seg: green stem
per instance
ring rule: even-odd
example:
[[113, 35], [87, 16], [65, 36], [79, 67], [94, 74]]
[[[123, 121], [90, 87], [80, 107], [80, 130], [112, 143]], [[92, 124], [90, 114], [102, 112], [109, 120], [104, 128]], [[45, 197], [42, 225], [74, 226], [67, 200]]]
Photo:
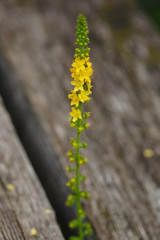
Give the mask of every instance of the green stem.
[[[79, 125], [80, 125], [79, 121], [78, 120], [77, 133], [77, 144], [78, 144], [76, 152], [76, 195], [77, 211], [78, 224], [78, 228], [80, 240], [81, 240], [85, 239], [83, 237], [83, 233], [82, 222], [79, 212], [80, 208], [81, 210], [80, 194], [80, 179], [79, 174], [80, 176], [79, 171], [79, 158], [80, 142], [80, 132], [78, 130]], [[80, 103], [79, 105], [79, 109], [81, 112], [82, 107], [82, 103]]]

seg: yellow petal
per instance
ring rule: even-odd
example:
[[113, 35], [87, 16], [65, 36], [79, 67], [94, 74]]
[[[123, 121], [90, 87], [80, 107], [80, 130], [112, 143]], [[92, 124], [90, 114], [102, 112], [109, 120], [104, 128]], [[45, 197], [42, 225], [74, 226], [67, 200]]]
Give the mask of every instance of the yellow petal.
[[8, 184], [7, 187], [7, 189], [11, 191], [15, 190], [15, 189], [14, 185], [10, 184]]
[[30, 231], [31, 235], [37, 235], [37, 230], [35, 228], [31, 228]]
[[149, 158], [153, 157], [154, 155], [154, 151], [151, 149], [144, 149], [143, 153], [144, 157]]
[[50, 209], [46, 209], [45, 212], [45, 214], [51, 214], [52, 211]]

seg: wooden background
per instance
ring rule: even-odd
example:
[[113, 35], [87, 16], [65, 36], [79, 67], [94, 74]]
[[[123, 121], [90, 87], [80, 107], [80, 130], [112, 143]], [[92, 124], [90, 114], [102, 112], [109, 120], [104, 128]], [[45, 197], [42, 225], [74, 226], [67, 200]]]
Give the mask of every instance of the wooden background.
[[[65, 186], [65, 182], [68, 177], [64, 171], [67, 164], [66, 152], [69, 148], [69, 138], [74, 134], [69, 125], [68, 120], [70, 105], [67, 95], [71, 88], [70, 83], [71, 79], [69, 69], [74, 55], [75, 28], [77, 15], [80, 11], [87, 16], [90, 32], [91, 59], [94, 69], [92, 102], [85, 106], [86, 110], [91, 112], [90, 122], [91, 126], [81, 137], [88, 143], [88, 147], [84, 154], [89, 159], [88, 164], [84, 166], [83, 173], [87, 175], [87, 181], [83, 188], [91, 193], [91, 200], [82, 202], [95, 231], [94, 236], [90, 239], [113, 240], [158, 240], [160, 236], [160, 177], [159, 173], [160, 165], [160, 37], [153, 26], [142, 12], [134, 0], [107, 1], [87, 0], [68, 1], [56, 0], [12, 0], [8, 1], [0, 0], [0, 27], [1, 31], [0, 40], [1, 57], [0, 66], [0, 90], [6, 107], [10, 113], [13, 122], [20, 138], [48, 196], [54, 208], [63, 233], [66, 239], [70, 232], [67, 228], [67, 222], [74, 217], [74, 209], [65, 209], [64, 204], [68, 191]], [[148, 158], [144, 153], [145, 148], [153, 151], [152, 157]], [[23, 215], [26, 226], [28, 226], [28, 218], [24, 211]], [[45, 239], [55, 239], [49, 232]], [[34, 196], [32, 189], [30, 195], [37, 201], [38, 195]], [[0, 168], [2, 177], [6, 173]], [[11, 168], [8, 175], [16, 170]], [[0, 152], [4, 150], [2, 145]], [[15, 162], [19, 166], [21, 163]], [[28, 182], [28, 186], [32, 185]]]

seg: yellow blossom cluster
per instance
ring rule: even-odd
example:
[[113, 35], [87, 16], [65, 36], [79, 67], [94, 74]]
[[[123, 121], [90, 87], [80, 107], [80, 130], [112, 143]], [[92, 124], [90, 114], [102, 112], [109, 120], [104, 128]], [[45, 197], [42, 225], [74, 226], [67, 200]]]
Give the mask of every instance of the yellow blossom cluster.
[[75, 107], [72, 107], [72, 111], [70, 114], [73, 118], [73, 122], [77, 121], [78, 117], [80, 119], [82, 118], [81, 113], [81, 112], [78, 108], [78, 107], [81, 101], [81, 103], [88, 102], [91, 98], [88, 96], [92, 93], [91, 90], [92, 87], [91, 82], [91, 77], [93, 73], [92, 64], [89, 57], [84, 58], [76, 57], [72, 64], [72, 68], [70, 69], [71, 73], [72, 78], [73, 76], [73, 80], [71, 83], [74, 87], [74, 88], [68, 96], [69, 99], [71, 99], [71, 105], [75, 105]]

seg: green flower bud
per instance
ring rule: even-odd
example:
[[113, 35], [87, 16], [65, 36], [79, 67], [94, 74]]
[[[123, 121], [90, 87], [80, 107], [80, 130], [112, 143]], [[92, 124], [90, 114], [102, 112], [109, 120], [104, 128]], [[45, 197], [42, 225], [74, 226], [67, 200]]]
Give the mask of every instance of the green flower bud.
[[80, 146], [80, 148], [87, 148], [87, 143], [86, 142], [82, 142]]
[[79, 50], [81, 49], [77, 48], [75, 49], [76, 53], [79, 53], [81, 51]]
[[76, 199], [74, 195], [69, 195], [67, 199], [66, 204], [68, 206], [72, 206], [75, 202]]
[[85, 222], [84, 224], [83, 222], [83, 227], [86, 229], [91, 229], [91, 224], [89, 222]]
[[79, 220], [74, 220], [70, 222], [69, 221], [69, 226], [72, 230], [73, 229], [77, 227], [79, 222], [77, 221]]
[[80, 240], [80, 238], [78, 237], [73, 236], [68, 239], [70, 240]]
[[84, 112], [82, 116], [85, 120], [86, 119], [90, 116], [90, 112]]
[[85, 236], [88, 236], [86, 235], [91, 236], [93, 234], [93, 230], [91, 229], [87, 229], [84, 233]]
[[89, 123], [85, 123], [84, 126], [85, 130], [86, 129], [91, 125]]
[[80, 181], [85, 181], [86, 180], [86, 176], [85, 175], [81, 175], [80, 177]]
[[83, 128], [85, 127], [81, 126], [79, 128], [78, 126], [78, 131], [81, 132], [85, 129]]
[[86, 191], [81, 191], [80, 194], [81, 197], [87, 199], [89, 199], [90, 196], [89, 193], [85, 192]]
[[78, 145], [75, 139], [72, 138], [70, 141], [70, 145], [71, 144], [73, 148], [77, 148], [78, 146]]
[[70, 125], [72, 128], [76, 128], [76, 123], [75, 122], [71, 122]]
[[68, 158], [69, 157], [72, 157], [74, 155], [73, 151], [69, 150], [67, 153]]
[[71, 162], [75, 162], [75, 157], [70, 157], [69, 160]]
[[81, 220], [82, 220], [86, 217], [86, 213], [85, 212], [82, 208], [78, 210], [78, 212], [80, 216]]
[[69, 172], [75, 171], [75, 169], [70, 166], [68, 166], [67, 168], [66, 166], [66, 171]]

